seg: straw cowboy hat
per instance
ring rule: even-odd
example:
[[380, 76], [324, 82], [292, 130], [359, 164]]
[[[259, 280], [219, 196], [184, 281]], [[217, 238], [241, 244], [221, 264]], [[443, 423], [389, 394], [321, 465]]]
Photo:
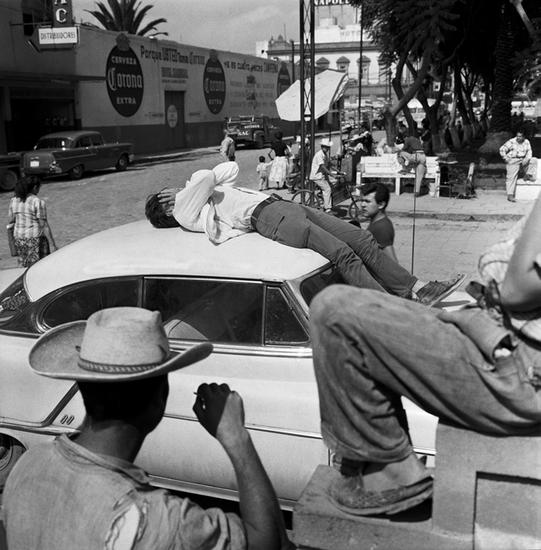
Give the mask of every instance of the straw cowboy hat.
[[31, 368], [37, 373], [47, 377], [90, 382], [128, 382], [163, 375], [206, 358], [213, 350], [211, 343], [199, 343], [178, 354], [171, 353], [166, 335], [161, 322], [161, 314], [157, 311], [152, 312], [143, 308], [129, 307], [118, 307], [101, 310], [91, 315], [87, 321], [77, 321], [61, 325], [52, 329], [40, 337], [30, 351], [29, 360]]
[[323, 138], [320, 143], [320, 146], [323, 147], [328, 147], [330, 148], [333, 144], [334, 143], [330, 140], [326, 138]]

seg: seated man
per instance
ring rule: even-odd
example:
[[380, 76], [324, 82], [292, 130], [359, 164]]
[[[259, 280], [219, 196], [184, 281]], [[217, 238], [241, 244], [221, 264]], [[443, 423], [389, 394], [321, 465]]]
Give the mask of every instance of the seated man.
[[424, 282], [416, 278], [382, 252], [370, 233], [318, 210], [248, 189], [233, 186], [238, 172], [238, 165], [232, 162], [219, 164], [212, 170], [201, 170], [194, 173], [184, 189], [169, 189], [148, 197], [145, 210], [146, 216], [154, 226], [160, 228], [181, 226], [190, 231], [205, 232], [211, 241], [217, 244], [251, 231], [255, 231], [268, 238], [296, 248], [309, 248], [318, 252], [334, 264], [345, 281], [349, 284], [360, 287], [386, 291], [403, 297], [416, 299], [426, 305], [437, 303], [455, 289], [463, 281], [463, 276], [456, 277], [449, 281], [440, 282], [436, 281]]
[[[222, 446], [232, 462], [237, 479], [242, 517], [213, 508], [205, 510], [189, 500], [150, 485], [147, 475], [133, 463], [146, 438], [157, 426], [163, 417], [169, 389], [167, 374], [203, 359], [212, 352], [212, 344], [198, 344], [180, 354], [170, 354], [159, 313], [139, 308], [124, 307], [100, 310], [84, 321], [58, 326], [42, 336], [32, 348], [29, 359], [32, 369], [40, 375], [77, 381], [87, 414], [79, 432], [30, 449], [16, 464], [6, 483], [3, 500], [8, 545], [11, 550], [55, 550], [128, 548], [138, 550], [199, 548], [204, 549], [262, 549], [273, 550], [290, 548], [276, 496], [245, 427], [242, 399], [225, 385], [203, 384], [199, 387], [193, 409], [200, 423]], [[197, 460], [197, 450], [190, 447], [179, 460]]]
[[419, 196], [423, 180], [427, 170], [426, 162], [426, 156], [420, 140], [417, 137], [409, 136], [404, 139], [404, 143], [402, 149], [397, 152], [397, 159], [402, 168], [400, 173], [407, 173], [411, 168], [415, 168], [415, 178], [414, 195]]
[[423, 307], [396, 297], [341, 285], [330, 286], [314, 297], [310, 312], [315, 371], [319, 392], [322, 434], [326, 443], [335, 453], [335, 464], [342, 474], [330, 489], [330, 498], [340, 510], [356, 515], [393, 514], [411, 507], [430, 497], [432, 493], [432, 477], [413, 451], [400, 398], [405, 396], [430, 413], [464, 428], [503, 436], [539, 432], [541, 425], [541, 263], [541, 197], [537, 202], [521, 233], [516, 229], [505, 242], [494, 246], [479, 260], [480, 272], [484, 282], [470, 285], [471, 292], [478, 301], [478, 305], [451, 312]]
[[374, 237], [382, 250], [391, 257], [394, 261], [398, 262], [394, 248], [394, 239], [395, 235], [393, 225], [386, 212], [386, 209], [390, 199], [389, 189], [384, 185], [380, 183], [369, 183], [362, 185], [361, 190], [362, 196], [360, 201], [361, 205], [361, 218], [369, 221], [367, 229]]

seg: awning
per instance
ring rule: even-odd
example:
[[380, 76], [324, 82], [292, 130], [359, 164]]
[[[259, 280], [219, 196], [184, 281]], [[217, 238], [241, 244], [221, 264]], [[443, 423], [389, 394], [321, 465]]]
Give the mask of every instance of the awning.
[[[315, 102], [313, 112], [316, 119], [326, 114], [334, 103], [343, 95], [348, 79], [347, 75], [342, 72], [330, 70], [326, 70], [314, 76]], [[295, 121], [300, 121], [300, 80], [297, 80], [275, 100], [276, 105], [279, 115], [282, 120]], [[310, 95], [310, 79], [305, 79], [305, 94]], [[309, 109], [305, 109], [305, 114], [309, 115]]]

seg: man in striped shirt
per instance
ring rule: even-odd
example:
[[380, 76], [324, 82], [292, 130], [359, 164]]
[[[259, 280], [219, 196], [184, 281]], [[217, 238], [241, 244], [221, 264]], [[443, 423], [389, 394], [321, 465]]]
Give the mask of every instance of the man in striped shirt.
[[506, 164], [506, 186], [507, 200], [511, 202], [516, 202], [515, 194], [518, 177], [521, 168], [525, 174], [529, 167], [532, 156], [532, 151], [530, 143], [523, 131], [519, 130], [514, 138], [510, 139], [502, 145], [499, 152]]

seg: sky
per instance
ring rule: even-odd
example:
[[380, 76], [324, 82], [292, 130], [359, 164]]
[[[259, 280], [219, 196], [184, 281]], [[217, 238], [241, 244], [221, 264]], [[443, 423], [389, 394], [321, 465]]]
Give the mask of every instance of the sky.
[[[142, 0], [143, 5], [150, 4], [154, 6], [148, 13], [145, 22], [162, 17], [167, 19], [168, 23], [160, 25], [158, 29], [169, 33], [169, 39], [186, 44], [255, 55], [255, 43], [282, 34], [288, 39], [298, 39], [299, 27], [299, 0]], [[96, 0], [73, 0], [74, 13], [77, 23], [81, 20], [97, 24], [97, 20], [84, 10], [96, 10]], [[108, 0], [101, 0], [106, 6]]]

